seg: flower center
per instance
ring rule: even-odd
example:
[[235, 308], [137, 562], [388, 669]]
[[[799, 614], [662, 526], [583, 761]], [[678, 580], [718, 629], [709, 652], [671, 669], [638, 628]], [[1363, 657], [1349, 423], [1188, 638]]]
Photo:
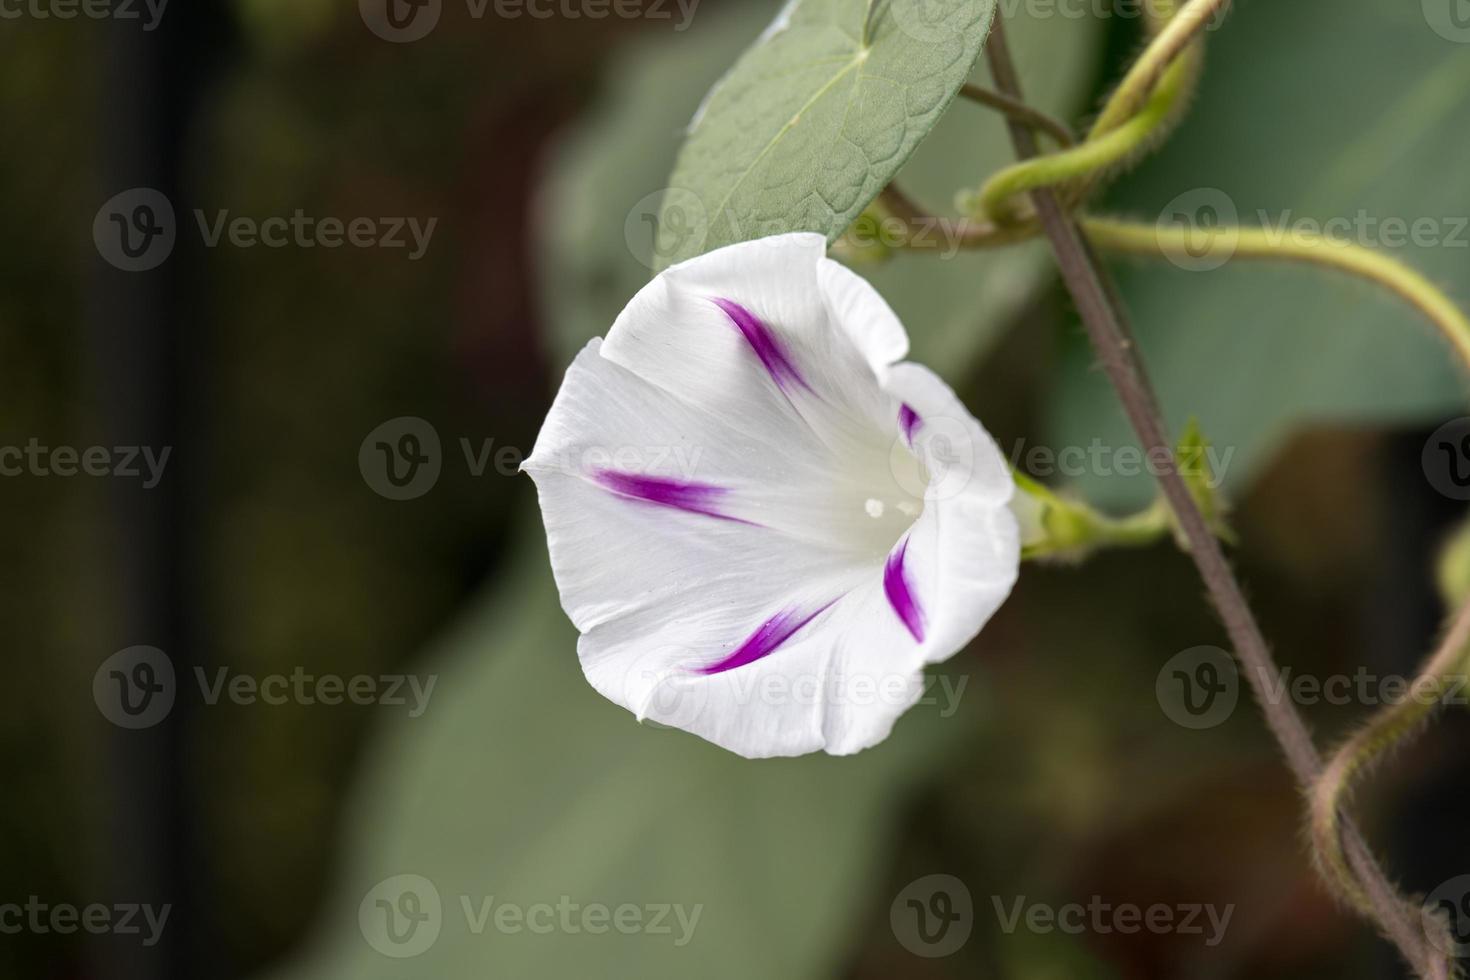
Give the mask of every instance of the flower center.
[[885, 454], [875, 453], [855, 475], [854, 488], [833, 503], [848, 517], [857, 548], [880, 562], [887, 556], [922, 513], [924, 505], [923, 493], [928, 483], [927, 470], [908, 446], [900, 440]]

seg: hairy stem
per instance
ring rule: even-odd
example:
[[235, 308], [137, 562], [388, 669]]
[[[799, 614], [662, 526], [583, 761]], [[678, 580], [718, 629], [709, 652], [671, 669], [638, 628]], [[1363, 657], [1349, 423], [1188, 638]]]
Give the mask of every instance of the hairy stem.
[[1063, 148], [1074, 146], [1077, 139], [1066, 124], [1042, 111], [990, 89], [967, 83], [960, 89], [960, 95], [983, 106], [997, 110], [1011, 119], [1024, 123], [1034, 130], [1045, 133]]
[[1098, 138], [1126, 124], [1150, 100], [1164, 75], [1179, 57], [1229, 6], [1232, 0], [1190, 0], [1163, 25], [1141, 56], [1137, 59], [1107, 102], [1088, 134], [1089, 139]]
[[[1230, 226], [1214, 229], [1204, 251], [1219, 250], [1223, 257], [1293, 262], [1312, 265], [1349, 274], [1383, 287], [1409, 303], [1435, 326], [1470, 371], [1470, 318], [1422, 273], [1395, 259], [1369, 249], [1318, 233], [1293, 232], [1290, 236], [1275, 235], [1263, 229]], [[1102, 249], [1186, 261], [1200, 256], [1201, 244], [1189, 230], [1161, 224], [1152, 225], [1088, 216], [1083, 222], [1089, 236]]]
[[1172, 65], [1141, 111], [1117, 127], [1095, 136], [1071, 148], [1019, 162], [994, 174], [982, 186], [976, 198], [974, 209], [1001, 224], [1013, 223], [1021, 217], [1014, 200], [1017, 195], [1037, 188], [1082, 182], [1068, 197], [1080, 201], [1083, 186], [1098, 174], [1122, 163], [1150, 145], [1173, 117], [1197, 67], [1185, 59]]
[[[1323, 875], [1341, 898], [1361, 912], [1371, 915], [1374, 911], [1343, 850], [1342, 819], [1356, 787], [1386, 755], [1421, 732], [1470, 668], [1470, 602], [1468, 598], [1460, 607], [1444, 639], [1411, 684], [1409, 698], [1384, 708], [1335, 752], [1309, 793], [1311, 841]], [[1095, 217], [1084, 222], [1090, 236], [1104, 248], [1181, 260], [1197, 257], [1219, 247], [1229, 258], [1268, 259], [1305, 263], [1350, 274], [1386, 288], [1411, 304], [1436, 327], [1470, 373], [1470, 319], [1436, 286], [1415, 269], [1382, 254], [1319, 234], [1297, 234], [1290, 242], [1259, 229], [1220, 228], [1202, 251], [1189, 230], [1162, 225], [1148, 226]], [[1454, 944], [1446, 939], [1437, 948], [1454, 949]]]
[[[1366, 897], [1353, 876], [1342, 846], [1341, 823], [1345, 805], [1356, 785], [1383, 756], [1422, 729], [1441, 707], [1445, 697], [1454, 691], [1467, 668], [1467, 652], [1470, 648], [1470, 602], [1462, 606], [1443, 640], [1412, 685], [1408, 695], [1399, 703], [1387, 706], [1335, 753], [1310, 795], [1311, 817], [1310, 824], [1314, 847], [1328, 874], [1338, 881], [1343, 896], [1361, 911], [1369, 911]], [[1455, 948], [1450, 942], [1441, 948]]]
[[[1162, 416], [1115, 294], [1087, 240], [1052, 190], [1040, 189], [1031, 192], [1036, 212], [1056, 256], [1062, 277], [1079, 311], [1090, 340], [1146, 452], [1164, 459], [1173, 459]], [[1236, 578], [1177, 466], [1160, 467], [1160, 484], [1188, 543], [1190, 552], [1241, 661], [1257, 701], [1301, 788], [1309, 792], [1321, 771], [1320, 759], [1304, 722], [1291, 704], [1271, 698], [1271, 682], [1281, 676]], [[1418, 929], [1414, 910], [1394, 891], [1350, 822], [1344, 822], [1343, 837], [1348, 860], [1381, 926], [1421, 978], [1436, 980], [1449, 976], [1443, 957], [1435, 955]], [[1022, 95], [1001, 22], [998, 18], [987, 41], [990, 67], [998, 91], [1019, 101]], [[1031, 158], [1039, 152], [1034, 136], [1027, 127], [1013, 122], [1009, 126], [1018, 157]], [[1193, 0], [1190, 6], [1218, 8], [1214, 0]]]

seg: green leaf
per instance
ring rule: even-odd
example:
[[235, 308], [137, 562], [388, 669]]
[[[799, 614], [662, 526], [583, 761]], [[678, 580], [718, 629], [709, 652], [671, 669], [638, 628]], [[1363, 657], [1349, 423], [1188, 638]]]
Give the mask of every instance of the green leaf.
[[[513, 564], [505, 593], [470, 613], [418, 668], [438, 677], [427, 712], [386, 726], [349, 808], [344, 868], [323, 913], [319, 933], [279, 980], [351, 980], [619, 977], [647, 980], [747, 980], [751, 976], [829, 977], [836, 973], [882, 869], [882, 848], [911, 779], [954, 760], [940, 748], [966, 726], [955, 716], [942, 723], [937, 708], [920, 706], [899, 722], [890, 741], [856, 757], [748, 761], [678, 731], [643, 725], [591, 689], [578, 668], [574, 631], [559, 608], [543, 542]], [[391, 959], [370, 945], [358, 913], [375, 885], [400, 874], [429, 880], [438, 899], [438, 937], [413, 959]], [[496, 927], [499, 906], [559, 905], [563, 896], [578, 907], [682, 905], [689, 916], [701, 907], [687, 943], [671, 914], [672, 934], [583, 929], [580, 910], [547, 934]], [[494, 901], [482, 931], [474, 931], [487, 899]]]
[[994, 0], [793, 0], [709, 94], [695, 117], [673, 173], [660, 217], [660, 228], [678, 233], [678, 242], [658, 259], [660, 267], [728, 244], [791, 231], [817, 231], [834, 240], [893, 177], [938, 120], [968, 76], [984, 42], [994, 10]]
[[[1470, 212], [1470, 183], [1459, 177], [1470, 154], [1470, 62], [1464, 46], [1442, 37], [1426, 23], [1418, 6], [1379, 0], [1355, 6], [1350, 17], [1333, 0], [1296, 0], [1287, 4], [1244, 4], [1213, 34], [1201, 92], [1186, 123], [1164, 150], [1120, 188], [1113, 203], [1145, 221], [1234, 209], [1244, 225], [1309, 219], [1429, 220], [1444, 243], [1430, 247], [1403, 244], [1391, 253], [1428, 273], [1462, 303], [1469, 302], [1470, 234], [1460, 223]], [[1163, 262], [1129, 263], [1118, 274], [1148, 364], [1175, 433], [1195, 414], [1228, 464], [1222, 475], [1237, 495], [1275, 458], [1292, 432], [1311, 424], [1412, 424], [1463, 413], [1465, 390], [1444, 347], [1415, 312], [1377, 288], [1334, 273], [1236, 260], [1215, 271], [1188, 271]], [[1078, 332], [1072, 332], [1052, 429], [1054, 445], [1135, 445], [1114, 397]], [[1148, 476], [1093, 473], [1083, 480], [1087, 499], [1135, 507], [1153, 494]], [[1366, 244], [1385, 243], [1381, 228], [1363, 233]]]
[[[543, 291], [556, 356], [564, 364], [592, 337], [603, 333], [658, 263], [681, 245], [674, 227], [655, 237], [660, 203], [685, 129], [703, 95], [776, 13], [772, 3], [754, 3], [700, 15], [685, 34], [659, 36], [631, 46], [611, 64], [606, 92], [554, 154], [541, 208]], [[903, 320], [913, 341], [912, 356], [959, 383], [982, 350], [1050, 278], [1052, 265], [1044, 245], [1030, 243], [1010, 249], [972, 253], [900, 254], [883, 266], [859, 266]], [[950, 215], [953, 194], [1013, 159], [1004, 124], [987, 110], [962, 104], [953, 106], [898, 174], [904, 189], [935, 214]], [[1028, 99], [1056, 113], [1070, 117], [1087, 103], [1102, 41], [1102, 22], [1092, 18], [1032, 18], [1018, 13], [1007, 26], [1014, 54], [1028, 81]], [[934, 229], [935, 240], [943, 242], [951, 225]], [[976, 67], [972, 80], [985, 82], [984, 65]]]
[[[930, 236], [935, 245], [920, 252], [900, 252], [884, 265], [854, 265], [887, 299], [911, 334], [911, 358], [933, 368], [956, 385], [964, 380], [977, 359], [1054, 276], [1055, 265], [1045, 244], [1039, 241], [979, 252], [956, 252], [952, 247], [958, 214], [951, 208], [957, 190], [977, 185], [987, 175], [1015, 161], [1005, 122], [993, 111], [961, 102], [954, 105], [897, 176], [898, 184], [929, 213], [943, 217]], [[1074, 118], [1089, 102], [1104, 39], [1104, 22], [1096, 18], [1040, 17], [1025, 14], [1029, 10], [1045, 13], [1045, 5], [1021, 4], [1006, 19], [1007, 40], [1026, 85], [1026, 101], [1061, 118]], [[989, 85], [988, 71], [982, 62], [971, 76], [976, 84]]]
[[660, 205], [685, 130], [703, 96], [776, 13], [776, 0], [756, 0], [699, 14], [684, 33], [661, 33], [629, 44], [609, 61], [604, 89], [583, 120], [565, 135], [552, 155], [540, 206], [542, 299], [548, 311], [553, 349], [563, 365], [591, 338], [606, 333], [618, 313], [651, 276], [661, 242], [655, 235]]

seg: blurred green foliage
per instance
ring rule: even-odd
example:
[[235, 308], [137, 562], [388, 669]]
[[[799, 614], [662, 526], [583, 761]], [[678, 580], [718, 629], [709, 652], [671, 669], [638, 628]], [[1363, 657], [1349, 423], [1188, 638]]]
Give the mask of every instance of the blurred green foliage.
[[[396, 978], [404, 967], [368, 946], [358, 920], [358, 904], [380, 880], [408, 872], [431, 880], [443, 905], [439, 939], [412, 961], [416, 975], [549, 977], [740, 978], [756, 975], [820, 976], [857, 937], [854, 917], [872, 888], [901, 800], [928, 769], [954, 757], [959, 727], [939, 724], [937, 707], [919, 708], [899, 724], [897, 737], [878, 749], [848, 760], [819, 756], [752, 763], [675, 730], [643, 725], [584, 683], [574, 652], [577, 635], [558, 606], [543, 540], [535, 533], [515, 562], [516, 578], [467, 615], [418, 667], [438, 674], [440, 691], [430, 713], [382, 729], [375, 758], [355, 794], [346, 870], [337, 883], [321, 939], [282, 980]], [[700, 915], [685, 946], [671, 917], [672, 935], [571, 932], [476, 930], [462, 903], [478, 911], [486, 898], [509, 906], [556, 905], [564, 896], [580, 906], [679, 904]]]
[[[1199, 95], [1179, 131], [1110, 196], [1108, 206], [1153, 223], [1176, 201], [1188, 211], [1229, 202], [1245, 226], [1348, 219], [1355, 243], [1382, 249], [1426, 272], [1462, 304], [1470, 301], [1470, 183], [1457, 177], [1470, 150], [1470, 62], [1464, 48], [1429, 29], [1417, 4], [1299, 0], [1288, 5], [1241, 3], [1210, 40]], [[1161, 400], [1176, 430], [1193, 414], [1217, 446], [1235, 453], [1225, 476], [1231, 489], [1243, 492], [1301, 427], [1329, 423], [1368, 425], [1422, 423], [1461, 413], [1466, 389], [1445, 346], [1412, 308], [1377, 287], [1316, 270], [1236, 260], [1215, 271], [1188, 271], [1160, 261], [1122, 264], [1119, 279]], [[1057, 445], [1087, 444], [1095, 438], [1112, 447], [1135, 444], [1104, 377], [1096, 373], [1082, 337], [1073, 333], [1056, 390], [1050, 433]], [[1153, 491], [1147, 474], [1089, 478], [1081, 491], [1120, 506], [1146, 501]], [[1386, 222], [1430, 222], [1430, 245], [1416, 244]]]
[[[204, 425], [213, 438], [201, 598], [217, 661], [242, 672], [437, 673], [431, 711], [411, 721], [368, 709], [218, 707], [202, 715], [192, 746], [219, 958], [293, 979], [390, 976], [1164, 977], [1345, 978], [1378, 976], [1372, 940], [1322, 898], [1296, 845], [1297, 799], [1248, 705], [1217, 730], [1186, 732], [1165, 718], [1153, 696], [1157, 671], [1177, 650], [1221, 640], [1185, 559], [1167, 550], [1102, 557], [1081, 570], [1030, 569], [1000, 618], [944, 673], [969, 682], [952, 718], [917, 710], [884, 746], [856, 758], [744, 763], [683, 734], [642, 727], [581, 682], [571, 629], [557, 609], [527, 484], [461, 466], [459, 437], [528, 449], [554, 376], [649, 276], [640, 210], [667, 181], [683, 130], [703, 94], [775, 12], [770, 3], [701, 8], [687, 34], [656, 23], [473, 22], [450, 10], [433, 38], [404, 48], [371, 37], [351, 4], [241, 4], [245, 43], [214, 92], [187, 161], [202, 199], [241, 214], [439, 215], [435, 247], [416, 265], [379, 254], [220, 250], [208, 256]], [[1207, 275], [1142, 264], [1121, 271], [1145, 350], [1175, 420], [1195, 413], [1215, 445], [1238, 450], [1226, 474], [1241, 499], [1239, 559], [1285, 662], [1320, 674], [1371, 661], [1385, 556], [1395, 544], [1373, 436], [1318, 432], [1273, 455], [1304, 423], [1396, 424], [1450, 410], [1457, 393], [1441, 352], [1400, 306], [1361, 287], [1299, 269], [1228, 268]], [[1465, 212], [1463, 55], [1389, 0], [1298, 3], [1243, 5], [1212, 41], [1203, 92], [1179, 135], [1116, 192], [1111, 203], [1148, 218], [1193, 187], [1223, 188], [1243, 212], [1448, 218]], [[95, 665], [136, 637], [119, 637], [102, 491], [87, 483], [0, 479], [1, 612], [23, 689], [0, 724], [6, 779], [4, 892], [92, 900], [107, 864], [106, 726], [89, 698]], [[0, 416], [5, 442], [95, 443], [99, 427], [83, 315], [98, 185], [96, 35], [58, 21], [0, 31], [0, 122], [17, 148], [0, 162], [0, 210], [15, 229], [0, 270]], [[915, 357], [943, 371], [1003, 442], [1128, 442], [1038, 246], [950, 258], [916, 254], [864, 269], [912, 330]], [[456, 918], [460, 894], [519, 902], [681, 902], [706, 906], [689, 948], [645, 936], [475, 936], [456, 925], [419, 961], [379, 957], [358, 931], [357, 906], [375, 881], [402, 872], [430, 876]], [[1005, 934], [991, 900], [1085, 901], [1096, 893], [1115, 900], [1237, 903], [1228, 942], [1208, 951], [1188, 937]], [[1135, 24], [1052, 17], [1011, 25], [1026, 86], [1039, 103], [1076, 120], [1136, 41]], [[1009, 157], [997, 120], [957, 105], [903, 169], [899, 181], [934, 212]], [[355, 468], [358, 443], [378, 422], [405, 413], [430, 418], [446, 443], [446, 474], [428, 497], [404, 504], [375, 497]], [[890, 901], [912, 880], [938, 871], [962, 876], [976, 900], [975, 937], [951, 959], [918, 960], [889, 925]], [[26, 975], [77, 959], [58, 937], [0, 942], [0, 974]], [[1463, 278], [1465, 252], [1432, 248], [1403, 254], [1442, 279]], [[1355, 708], [1313, 710], [1324, 734], [1350, 726]], [[558, 150], [545, 137], [585, 99], [586, 111]], [[1087, 490], [1121, 503], [1140, 488], [1110, 479]]]

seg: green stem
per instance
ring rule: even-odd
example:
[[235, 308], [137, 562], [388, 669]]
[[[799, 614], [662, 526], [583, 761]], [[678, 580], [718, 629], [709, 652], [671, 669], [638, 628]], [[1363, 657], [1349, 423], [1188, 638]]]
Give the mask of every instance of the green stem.
[[[1192, 230], [1162, 225], [1146, 225], [1090, 217], [1084, 223], [1092, 240], [1105, 249], [1185, 261], [1219, 248], [1230, 258], [1278, 260], [1301, 263], [1350, 274], [1385, 288], [1411, 304], [1434, 325], [1470, 372], [1470, 320], [1443, 292], [1417, 270], [1380, 253], [1320, 234], [1296, 233], [1289, 238], [1260, 229], [1227, 227], [1214, 230], [1202, 253]], [[1470, 599], [1461, 605], [1444, 640], [1410, 685], [1410, 697], [1384, 708], [1334, 753], [1309, 793], [1311, 840], [1324, 875], [1343, 899], [1365, 914], [1373, 915], [1376, 907], [1361, 885], [1343, 846], [1343, 819], [1354, 790], [1379, 761], [1422, 731], [1470, 667]]]
[[[1283, 236], [1258, 228], [1224, 227], [1213, 230], [1206, 249], [1224, 251], [1230, 258], [1274, 260], [1306, 264], [1345, 273], [1380, 286], [1405, 300], [1435, 326], [1470, 373], [1470, 319], [1428, 278], [1405, 263], [1381, 253], [1318, 233], [1295, 232]], [[1088, 216], [1083, 223], [1096, 245], [1109, 250], [1186, 262], [1200, 257], [1200, 242], [1193, 239], [1197, 232], [1162, 224], [1150, 225]]]
[[961, 96], [985, 107], [997, 110], [1009, 118], [1022, 123], [1034, 130], [1046, 134], [1062, 147], [1072, 147], [1077, 140], [1066, 124], [1048, 114], [993, 90], [967, 83], [960, 90]]
[[1326, 872], [1336, 882], [1343, 897], [1361, 911], [1371, 911], [1371, 902], [1363, 891], [1345, 855], [1342, 840], [1342, 817], [1356, 786], [1385, 755], [1421, 731], [1442, 706], [1446, 696], [1457, 689], [1458, 681], [1470, 665], [1470, 602], [1461, 606], [1443, 641], [1411, 685], [1409, 693], [1402, 702], [1385, 707], [1335, 753], [1310, 794], [1311, 817], [1310, 826], [1314, 849]]
[[[1231, 0], [1191, 0], [1159, 30], [1112, 96], [1083, 144], [1040, 159], [1024, 117], [1013, 104], [997, 105], [1012, 118], [1012, 135], [1023, 161], [989, 178], [966, 209], [981, 219], [961, 243], [973, 248], [1034, 236], [1044, 225], [1094, 343], [1118, 362], [1105, 362], [1140, 434], [1161, 435], [1136, 362], [1128, 362], [1129, 339], [1086, 245], [1069, 219], [1102, 175], [1149, 148], [1164, 132], [1184, 102], [1200, 62], [1198, 36]], [[1326, 881], [1347, 901], [1382, 926], [1423, 977], [1448, 978], [1455, 967], [1407, 923], [1412, 911], [1388, 883], [1345, 809], [1353, 788], [1378, 760], [1422, 729], [1442, 702], [1451, 673], [1470, 667], [1470, 602], [1467, 598], [1441, 646], [1415, 681], [1412, 690], [1434, 693], [1383, 709], [1322, 768], [1309, 735], [1294, 713], [1274, 714], [1268, 701], [1261, 702], [1300, 778], [1309, 785], [1312, 839]], [[1261, 229], [1223, 228], [1231, 257], [1280, 259], [1342, 271], [1384, 287], [1410, 303], [1439, 330], [1466, 366], [1470, 368], [1470, 321], [1428, 278], [1395, 259], [1320, 235], [1273, 236]], [[1258, 630], [1203, 521], [1202, 512], [1185, 507], [1178, 476], [1165, 474], [1164, 489], [1179, 515], [1193, 519], [1183, 527], [1191, 543], [1203, 546], [1199, 564], [1235, 640], [1241, 657], [1261, 670], [1260, 692], [1272, 663]], [[1176, 259], [1200, 257], [1189, 230], [1084, 218], [1089, 239], [1104, 248]], [[1157, 519], [1146, 512], [1133, 519], [1111, 522], [1092, 511], [1051, 507], [1064, 528], [1084, 538], [1117, 543], [1147, 542], [1159, 533]], [[998, 23], [988, 45], [998, 88], [1010, 103], [1021, 102], [1012, 64]], [[1035, 209], [1026, 213], [1014, 202], [1030, 191]], [[912, 202], [897, 197], [913, 214]]]
[[[1342, 804], [1356, 776], [1418, 729], [1434, 709], [1417, 704], [1391, 707], [1374, 718], [1324, 769], [1308, 730], [1291, 705], [1271, 700], [1269, 680], [1279, 675], [1260, 630], [1190, 488], [1177, 471], [1164, 470], [1160, 481], [1273, 731], [1312, 801], [1314, 840], [1327, 883], [1383, 928], [1424, 980], [1443, 980], [1455, 971], [1442, 946], [1416, 923], [1416, 911], [1390, 884]], [[1043, 226], [1087, 331], [1136, 431], [1151, 450], [1166, 448], [1162, 421], [1119, 303], [1071, 212], [1079, 201], [1041, 184], [1032, 191], [1036, 221]], [[1407, 267], [1364, 250], [1328, 258], [1325, 241], [1286, 248], [1284, 257], [1346, 269], [1392, 288], [1427, 314], [1463, 358], [1470, 354], [1464, 318], [1432, 284]], [[1114, 97], [1093, 131], [1095, 137], [1112, 132], [1150, 98], [1161, 76], [1203, 28], [1207, 13], [1218, 12], [1228, 0], [1194, 0], [1164, 27]], [[1462, 662], [1470, 634], [1470, 604], [1467, 600], [1445, 642], [1415, 684], [1427, 681], [1442, 695], [1445, 673]], [[1137, 228], [1114, 226], [1114, 243], [1165, 255], [1187, 243], [1179, 230], [1152, 228], [1140, 235]], [[1020, 90], [1000, 21], [986, 43], [998, 90], [1019, 100]], [[1013, 121], [1010, 130], [1020, 158], [1037, 157], [1035, 137], [1024, 125]], [[1279, 256], [1282, 245], [1259, 232], [1244, 231], [1248, 249], [1258, 245]]]
[[1105, 106], [1084, 142], [1079, 146], [1019, 162], [996, 173], [964, 205], [965, 211], [1004, 227], [1032, 220], [1024, 207], [1024, 193], [1046, 187], [1069, 185], [1063, 200], [1071, 208], [1085, 200], [1102, 176], [1140, 155], [1161, 138], [1179, 116], [1198, 75], [1202, 58], [1198, 37], [1214, 17], [1218, 16], [1230, 0], [1192, 0], [1165, 22], [1150, 22], [1158, 31]]
[[982, 186], [969, 210], [1002, 225], [1014, 224], [1024, 218], [1018, 203], [1021, 195], [1032, 190], [1083, 181], [1122, 163], [1148, 147], [1166, 127], [1181, 103], [1197, 66], [1191, 59], [1183, 59], [1172, 66], [1141, 111], [1119, 126], [1073, 147], [1008, 166], [991, 176]]
[[1102, 110], [1088, 134], [1088, 139], [1098, 138], [1124, 125], [1147, 103], [1167, 71], [1209, 25], [1211, 20], [1222, 14], [1233, 0], [1189, 0], [1178, 12], [1164, 23], [1146, 49], [1133, 64]]
[[1133, 548], [1149, 546], [1167, 537], [1173, 529], [1172, 513], [1163, 497], [1146, 509], [1123, 518], [1113, 518], [1098, 511], [1082, 501], [1066, 498], [1019, 471], [1012, 471], [1019, 493], [1028, 498], [1030, 504], [1023, 519], [1023, 559], [1074, 562], [1079, 561], [1095, 551], [1106, 548]]

